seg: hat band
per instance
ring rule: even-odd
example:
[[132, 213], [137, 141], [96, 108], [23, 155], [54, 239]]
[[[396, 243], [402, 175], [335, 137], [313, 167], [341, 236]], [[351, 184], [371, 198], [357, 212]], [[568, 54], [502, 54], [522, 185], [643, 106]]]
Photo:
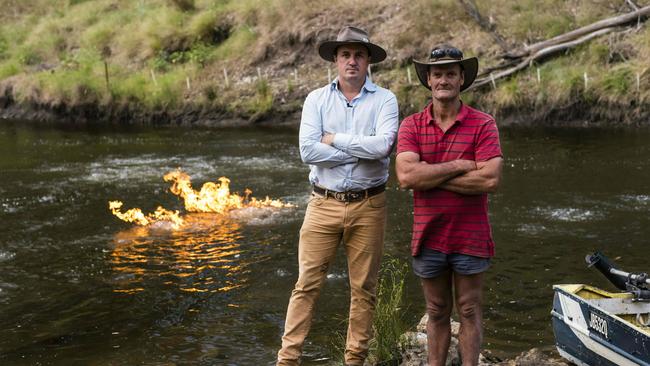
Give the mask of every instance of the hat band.
[[452, 61], [462, 61], [462, 59], [460, 58], [455, 58], [447, 56], [443, 57], [433, 59], [435, 58], [432, 58], [430, 60], [430, 62], [447, 61], [451, 60]]

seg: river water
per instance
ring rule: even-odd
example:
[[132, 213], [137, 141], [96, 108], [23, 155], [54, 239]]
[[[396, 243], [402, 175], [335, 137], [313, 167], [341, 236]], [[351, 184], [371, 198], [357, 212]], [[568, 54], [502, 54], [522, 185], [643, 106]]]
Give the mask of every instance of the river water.
[[[295, 129], [87, 129], [31, 127], [16, 121], [1, 121], [0, 134], [0, 365], [264, 365], [272, 363], [279, 345], [287, 301], [297, 274], [297, 238], [310, 188], [307, 179], [308, 168], [300, 162]], [[536, 346], [553, 353], [550, 313], [553, 283], [588, 283], [612, 289], [600, 274], [584, 265], [584, 254], [600, 248], [627, 271], [648, 271], [650, 230], [650, 131], [510, 128], [500, 131], [506, 160], [502, 188], [491, 199], [490, 208], [497, 253], [487, 277], [485, 299], [485, 347], [500, 357], [510, 357]], [[138, 207], [151, 212], [159, 205], [183, 212], [182, 202], [169, 192], [162, 175], [179, 167], [191, 176], [194, 187], [223, 176], [230, 178], [233, 191], [252, 190], [255, 197], [268, 196], [292, 203], [298, 207], [273, 210], [244, 210], [228, 217], [211, 214], [185, 216], [189, 224], [180, 231], [165, 227], [143, 228], [120, 221], [108, 212], [107, 201], [119, 198], [127, 208]], [[306, 365], [327, 365], [336, 338], [332, 334], [343, 331], [342, 316], [347, 311], [348, 291], [344, 257], [341, 253], [330, 271], [305, 350]], [[408, 261], [411, 217], [411, 193], [400, 190], [391, 176], [386, 251], [390, 255]], [[417, 280], [408, 273], [405, 317], [414, 326], [425, 310]]]

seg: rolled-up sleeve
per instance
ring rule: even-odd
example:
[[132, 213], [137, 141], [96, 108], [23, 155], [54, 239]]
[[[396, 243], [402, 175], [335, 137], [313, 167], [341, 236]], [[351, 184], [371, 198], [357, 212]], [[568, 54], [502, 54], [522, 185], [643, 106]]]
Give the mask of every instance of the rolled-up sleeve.
[[390, 153], [396, 138], [398, 126], [398, 107], [397, 100], [394, 94], [389, 92], [378, 113], [374, 136], [355, 135], [343, 133], [336, 133], [333, 142], [333, 146], [345, 153], [356, 158], [377, 160], [387, 157]]
[[325, 168], [329, 168], [344, 164], [357, 162], [359, 159], [334, 147], [320, 142], [323, 134], [323, 121], [315, 99], [319, 95], [313, 92], [308, 95], [303, 106], [299, 135], [299, 143], [301, 159], [304, 163], [316, 165]]

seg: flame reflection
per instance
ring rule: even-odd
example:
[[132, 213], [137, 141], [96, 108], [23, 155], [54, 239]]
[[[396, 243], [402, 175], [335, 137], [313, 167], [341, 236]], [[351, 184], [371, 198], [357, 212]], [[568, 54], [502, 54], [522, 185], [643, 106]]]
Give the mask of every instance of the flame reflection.
[[240, 243], [242, 236], [239, 223], [225, 216], [210, 214], [190, 214], [185, 216], [182, 230], [171, 230], [163, 226], [139, 226], [117, 233], [114, 238], [114, 247], [109, 257], [114, 271], [115, 292], [128, 293], [138, 293], [150, 285], [157, 286], [172, 286], [186, 292], [227, 292], [245, 285], [247, 280], [241, 276], [246, 270], [247, 264], [242, 262], [239, 257], [242, 252]]

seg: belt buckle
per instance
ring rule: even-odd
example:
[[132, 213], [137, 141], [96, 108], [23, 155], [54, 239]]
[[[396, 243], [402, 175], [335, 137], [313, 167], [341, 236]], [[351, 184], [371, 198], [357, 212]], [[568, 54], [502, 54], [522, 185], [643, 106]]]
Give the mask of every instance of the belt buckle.
[[364, 197], [363, 196], [364, 192], [362, 191], [360, 192], [351, 192], [349, 193], [349, 197], [350, 201], [357, 201]]
[[344, 202], [348, 201], [347, 200], [347, 197], [346, 192], [335, 192], [334, 194], [334, 198], [339, 201]]

